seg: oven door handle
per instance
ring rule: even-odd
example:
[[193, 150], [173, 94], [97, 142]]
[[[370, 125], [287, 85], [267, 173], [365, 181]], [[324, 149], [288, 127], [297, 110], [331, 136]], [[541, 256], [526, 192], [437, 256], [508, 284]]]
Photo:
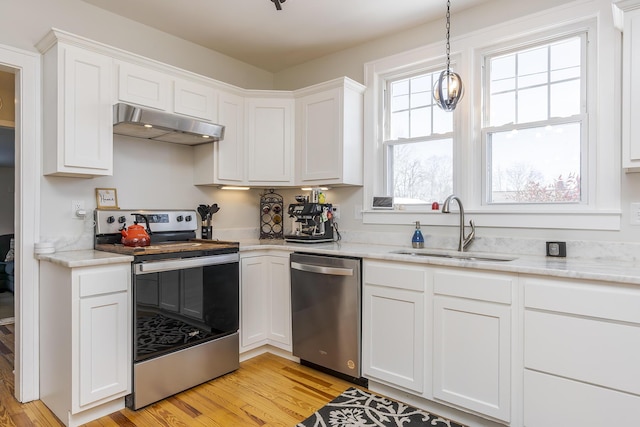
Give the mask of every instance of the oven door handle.
[[191, 268], [239, 262], [239, 254], [235, 253], [230, 254], [224, 254], [211, 256], [169, 260], [163, 261], [156, 261], [145, 263], [135, 264], [135, 274], [142, 274]]
[[348, 276], [353, 276], [353, 269], [348, 268], [344, 268], [321, 266], [309, 264], [304, 264], [296, 262], [291, 262], [291, 268], [296, 270], [321, 274], [331, 275]]

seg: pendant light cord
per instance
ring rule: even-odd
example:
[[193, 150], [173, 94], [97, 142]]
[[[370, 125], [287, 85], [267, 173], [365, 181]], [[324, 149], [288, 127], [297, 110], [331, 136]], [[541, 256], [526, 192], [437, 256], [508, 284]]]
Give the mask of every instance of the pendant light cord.
[[451, 74], [450, 73], [450, 0], [447, 0], [446, 26], [446, 46], [447, 68], [447, 75]]

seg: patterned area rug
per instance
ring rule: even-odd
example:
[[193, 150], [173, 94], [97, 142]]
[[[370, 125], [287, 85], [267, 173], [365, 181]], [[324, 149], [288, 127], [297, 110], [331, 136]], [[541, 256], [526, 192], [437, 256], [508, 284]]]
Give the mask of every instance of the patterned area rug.
[[381, 426], [390, 427], [416, 427], [420, 426], [451, 427], [467, 427], [461, 424], [421, 410], [403, 403], [369, 393], [356, 388], [350, 388], [295, 427], [377, 427]]

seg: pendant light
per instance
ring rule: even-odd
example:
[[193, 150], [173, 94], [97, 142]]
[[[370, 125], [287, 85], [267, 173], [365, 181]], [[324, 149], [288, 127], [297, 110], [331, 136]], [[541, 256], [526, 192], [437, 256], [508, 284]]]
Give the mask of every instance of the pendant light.
[[271, 0], [274, 4], [277, 10], [282, 10], [281, 4], [285, 2], [287, 0]]
[[433, 89], [433, 97], [436, 104], [445, 111], [453, 111], [464, 94], [464, 87], [461, 79], [459, 75], [450, 69], [450, 0], [447, 0], [446, 29], [446, 70], [441, 72], [439, 78], [436, 82]]

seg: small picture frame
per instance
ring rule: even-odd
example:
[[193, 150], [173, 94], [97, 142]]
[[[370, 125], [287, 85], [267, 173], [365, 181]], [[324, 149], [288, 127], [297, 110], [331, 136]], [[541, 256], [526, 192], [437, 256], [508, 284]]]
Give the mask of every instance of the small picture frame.
[[97, 209], [119, 209], [117, 198], [117, 190], [114, 188], [96, 188], [96, 195]]

